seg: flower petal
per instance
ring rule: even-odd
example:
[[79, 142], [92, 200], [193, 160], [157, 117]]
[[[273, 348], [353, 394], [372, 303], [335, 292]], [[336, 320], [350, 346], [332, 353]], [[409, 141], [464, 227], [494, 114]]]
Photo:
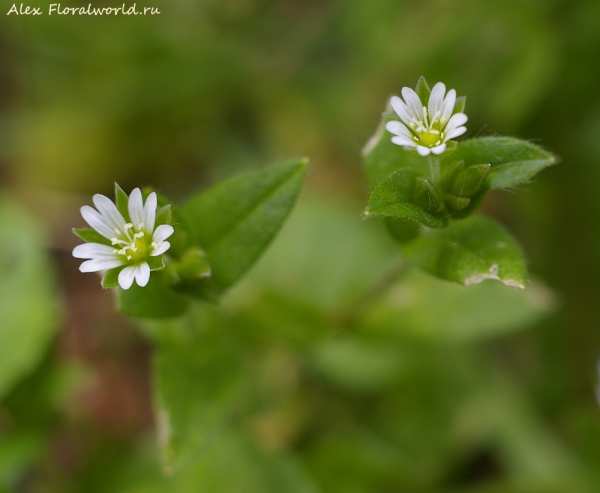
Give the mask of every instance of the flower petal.
[[442, 116], [447, 122], [452, 115], [456, 101], [456, 92], [453, 88], [447, 93], [442, 105]]
[[407, 105], [397, 96], [392, 96], [390, 103], [393, 109], [403, 122], [404, 122], [408, 125], [411, 121], [411, 117]]
[[122, 266], [122, 261], [118, 259], [93, 259], [91, 260], [87, 260], [80, 265], [79, 270], [84, 273], [102, 271]]
[[423, 105], [419, 97], [414, 90], [407, 87], [403, 87], [401, 92], [405, 102], [406, 102], [409, 111], [409, 115], [417, 121], [421, 121], [423, 118]]
[[457, 137], [464, 134], [467, 130], [467, 129], [464, 125], [453, 130], [449, 133], [446, 136], [445, 140], [449, 140]]
[[150, 276], [150, 268], [148, 263], [145, 262], [135, 267], [135, 278], [136, 282], [140, 287], [144, 287], [148, 284]]
[[109, 258], [118, 259], [117, 255], [115, 252], [115, 248], [110, 246], [97, 243], [86, 243], [77, 246], [74, 248], [72, 253], [75, 258], [86, 259], [105, 258]]
[[94, 204], [111, 229], [122, 229], [126, 221], [113, 202], [106, 196], [99, 194], [95, 194], [93, 197]]
[[441, 82], [437, 82], [434, 86], [431, 92], [428, 104], [428, 109], [431, 119], [438, 118], [442, 115], [442, 106], [444, 101], [444, 97], [446, 90], [446, 86]]
[[129, 197], [128, 206], [129, 214], [133, 225], [137, 229], [139, 225], [145, 221], [145, 217], [141, 190], [139, 188], [135, 188], [131, 193]]
[[168, 238], [174, 233], [174, 228], [170, 225], [161, 225], [156, 228], [153, 234], [153, 242], [159, 243]]
[[430, 148], [422, 146], [418, 145], [420, 146], [417, 146], [417, 152], [422, 156], [427, 156], [430, 154], [431, 150]]
[[154, 191], [148, 195], [144, 207], [144, 223], [147, 231], [152, 232], [154, 228], [155, 221], [157, 208], [157, 195]]
[[127, 290], [132, 286], [135, 276], [136, 270], [136, 266], [127, 266], [120, 272], [118, 278], [118, 282], [121, 288]]
[[391, 138], [391, 142], [394, 144], [401, 146], [408, 146], [414, 148], [417, 146], [413, 141], [404, 137], [400, 136], [395, 136]]
[[388, 121], [385, 128], [392, 134], [408, 138], [411, 138], [412, 136], [410, 132], [402, 122], [396, 121]]
[[442, 143], [442, 144], [431, 149], [431, 152], [436, 155], [439, 155], [443, 153], [446, 149], [446, 143]]
[[106, 218], [93, 208], [86, 205], [80, 209], [82, 215], [85, 221], [95, 230], [103, 236], [109, 239], [114, 238], [116, 233]]
[[167, 251], [170, 247], [170, 243], [167, 241], [163, 241], [159, 243], [158, 244], [157, 248], [152, 251], [151, 256], [158, 256], [162, 254]]

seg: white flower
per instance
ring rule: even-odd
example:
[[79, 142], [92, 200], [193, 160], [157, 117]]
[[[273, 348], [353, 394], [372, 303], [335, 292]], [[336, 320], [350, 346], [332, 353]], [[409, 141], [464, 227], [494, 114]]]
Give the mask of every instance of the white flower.
[[107, 240], [105, 244], [92, 242], [79, 245], [72, 251], [75, 258], [88, 259], [80, 265], [80, 272], [95, 272], [124, 267], [118, 275], [118, 282], [122, 289], [129, 289], [135, 280], [140, 287], [148, 285], [151, 269], [149, 263], [150, 257], [162, 256], [170, 247], [170, 242], [164, 241], [174, 233], [174, 228], [166, 224], [155, 226], [157, 207], [157, 195], [153, 191], [147, 198], [144, 205], [141, 190], [137, 188], [131, 192], [128, 202], [128, 220], [124, 217], [113, 202], [106, 196], [99, 194], [93, 196], [94, 208], [87, 206], [81, 207], [81, 213], [86, 222], [98, 233]]
[[386, 129], [395, 136], [391, 139], [394, 144], [403, 146], [407, 149], [415, 149], [422, 156], [426, 156], [432, 153], [438, 155], [443, 153], [446, 149], [446, 142], [465, 133], [467, 129], [464, 125], [468, 118], [464, 113], [453, 114], [456, 102], [456, 91], [452, 88], [446, 95], [446, 86], [439, 81], [432, 89], [427, 106], [423, 103], [415, 91], [407, 87], [401, 90], [404, 101], [395, 95], [391, 99], [391, 106], [401, 121], [389, 121], [386, 125]]

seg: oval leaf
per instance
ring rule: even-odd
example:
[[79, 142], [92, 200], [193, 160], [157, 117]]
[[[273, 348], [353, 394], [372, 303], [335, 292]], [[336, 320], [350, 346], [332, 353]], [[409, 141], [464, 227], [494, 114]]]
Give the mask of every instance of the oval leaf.
[[498, 280], [509, 286], [524, 288], [527, 272], [520, 248], [511, 235], [493, 220], [483, 217], [473, 217], [451, 224], [446, 230], [432, 231], [404, 247], [403, 251], [408, 261], [438, 277], [466, 285], [476, 284], [488, 279]]
[[285, 221], [293, 206], [301, 188], [306, 171], [307, 159], [282, 162], [257, 171], [237, 176], [220, 183], [190, 200], [182, 210], [184, 218], [196, 244], [206, 252], [212, 271], [211, 279], [201, 285], [204, 294], [209, 297], [216, 297], [242, 277], [266, 249]]
[[456, 161], [463, 160], [466, 166], [486, 164], [492, 164], [486, 181], [489, 188], [494, 189], [508, 188], [527, 182], [541, 170], [557, 162], [556, 158], [552, 154], [529, 142], [509, 137], [484, 137], [471, 139], [459, 143], [457, 150], [443, 159], [441, 167], [450, 166]]

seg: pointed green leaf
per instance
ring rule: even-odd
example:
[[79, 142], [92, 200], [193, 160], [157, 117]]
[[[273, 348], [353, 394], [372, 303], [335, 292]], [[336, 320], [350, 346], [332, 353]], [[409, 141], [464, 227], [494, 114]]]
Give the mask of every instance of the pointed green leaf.
[[144, 287], [140, 287], [135, 283], [127, 290], [120, 288], [118, 290], [118, 301], [119, 309], [123, 314], [140, 318], [158, 318], [173, 317], [181, 314], [187, 309], [189, 302], [186, 296], [176, 292], [171, 289], [167, 270], [160, 270], [151, 273], [149, 283]]
[[60, 306], [56, 296], [58, 291], [49, 260], [45, 254], [45, 242], [36, 223], [15, 205], [0, 194], [0, 398], [4, 397], [11, 389], [16, 382], [31, 372], [43, 358], [60, 323]]
[[460, 113], [464, 113], [466, 105], [466, 96], [459, 96], [461, 97], [457, 97], [453, 111], [453, 114]]
[[527, 272], [524, 260], [519, 246], [509, 233], [493, 220], [483, 217], [474, 217], [457, 222], [453, 222], [446, 230], [432, 231], [405, 246], [403, 250], [407, 260], [426, 271], [438, 277], [466, 285], [476, 284], [487, 279], [495, 279], [507, 285], [525, 288]]
[[367, 207], [364, 214], [368, 217], [373, 216], [392, 217], [414, 222], [432, 228], [438, 228], [445, 227], [447, 223], [446, 219], [437, 217], [423, 209], [421, 206], [415, 203], [415, 193], [418, 181], [417, 173], [413, 169], [407, 168], [397, 171], [375, 188], [369, 199]]
[[227, 330], [222, 316], [211, 307], [197, 305], [186, 317], [169, 321], [145, 321], [145, 329], [159, 341], [154, 360], [156, 405], [158, 409], [158, 424], [164, 464], [168, 469], [174, 471], [178, 469], [212, 444], [218, 432], [230, 417], [242, 390], [243, 375], [240, 356], [228, 338], [223, 336], [223, 331]]
[[155, 223], [156, 226], [166, 224], [171, 224], [172, 216], [172, 208], [171, 204], [168, 204], [159, 208], [156, 214], [156, 218]]
[[249, 268], [253, 265], [270, 243], [285, 221], [291, 210], [301, 189], [307, 166], [307, 159], [282, 162], [257, 171], [237, 176], [220, 183], [190, 200], [182, 210], [182, 214], [195, 243], [206, 252], [212, 271], [212, 275], [206, 287], [208, 296], [217, 296], [243, 276]]
[[488, 187], [494, 189], [509, 188], [529, 181], [533, 176], [546, 167], [556, 163], [556, 159], [552, 154], [529, 142], [509, 137], [486, 137], [471, 139], [460, 142], [457, 150], [443, 159], [442, 167], [449, 166], [457, 160], [463, 160], [466, 167], [491, 163], [490, 170], [486, 182]]
[[98, 243], [106, 245], [113, 246], [110, 240], [106, 238], [96, 231], [92, 229], [86, 228], [74, 228], [73, 231], [74, 234], [86, 242]]

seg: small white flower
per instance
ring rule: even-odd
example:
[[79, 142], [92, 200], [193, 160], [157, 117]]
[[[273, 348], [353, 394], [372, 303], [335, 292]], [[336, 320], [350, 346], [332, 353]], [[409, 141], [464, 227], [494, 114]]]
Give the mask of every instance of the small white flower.
[[443, 153], [446, 149], [446, 142], [465, 133], [467, 129], [464, 125], [468, 118], [464, 113], [453, 114], [456, 102], [456, 91], [452, 88], [446, 95], [446, 86], [439, 81], [431, 91], [428, 103], [423, 103], [415, 91], [407, 87], [401, 90], [404, 101], [395, 95], [391, 99], [391, 106], [401, 121], [389, 121], [386, 125], [386, 129], [395, 136], [391, 139], [394, 144], [402, 146], [406, 149], [415, 149], [422, 156], [426, 156], [432, 153], [438, 155]]
[[129, 218], [125, 219], [114, 203], [106, 196], [99, 194], [93, 196], [94, 208], [87, 206], [81, 207], [81, 213], [86, 222], [98, 233], [108, 240], [105, 244], [92, 242], [79, 245], [73, 250], [73, 257], [87, 260], [80, 265], [80, 272], [94, 272], [123, 267], [118, 276], [118, 282], [122, 289], [129, 289], [135, 280], [140, 287], [146, 286], [149, 281], [151, 269], [148, 262], [150, 257], [156, 257], [165, 253], [171, 247], [167, 240], [175, 231], [171, 225], [163, 224], [155, 228], [157, 205], [157, 195], [153, 191], [147, 198], [144, 205], [140, 188], [136, 188], [131, 192], [128, 202], [128, 212]]

